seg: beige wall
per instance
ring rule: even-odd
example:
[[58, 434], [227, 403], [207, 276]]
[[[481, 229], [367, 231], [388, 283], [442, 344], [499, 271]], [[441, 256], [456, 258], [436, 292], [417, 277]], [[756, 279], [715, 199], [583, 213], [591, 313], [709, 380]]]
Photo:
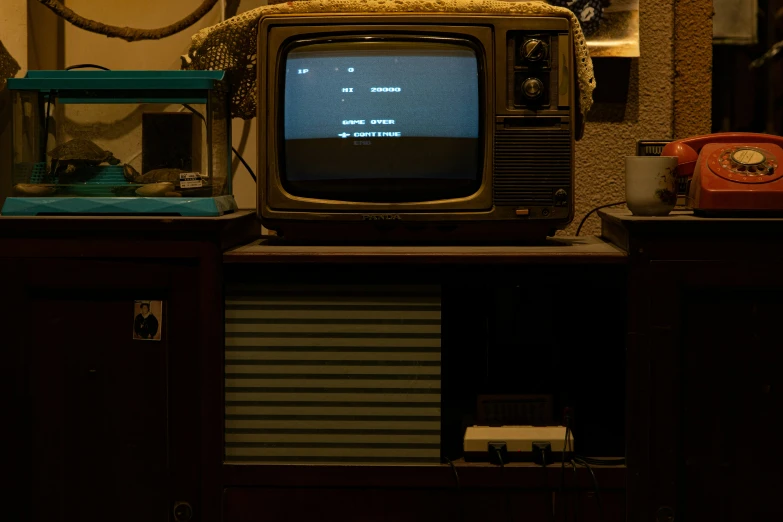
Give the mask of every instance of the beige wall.
[[37, 0], [27, 0], [27, 13], [28, 69], [33, 70], [56, 70], [64, 67], [64, 51], [63, 38], [65, 22], [45, 7]]
[[0, 38], [8, 51], [16, 60], [23, 69], [18, 74], [24, 74], [27, 64], [27, 0], [0, 0]]
[[[110, 38], [82, 30], [69, 24], [65, 25], [65, 65], [80, 63], [95, 63], [114, 69], [179, 69], [179, 57], [188, 46], [191, 34], [220, 21], [219, 8], [215, 7], [199, 22], [186, 31], [158, 41], [144, 41], [131, 43], [115, 38]], [[126, 26], [142, 28], [155, 28], [168, 25], [186, 16], [199, 4], [201, 0], [67, 0], [67, 6], [83, 16], [110, 25]]]
[[[712, 0], [640, 0], [640, 59], [619, 59], [607, 58], [595, 60], [597, 88], [595, 94], [596, 103], [588, 118], [584, 139], [577, 145], [576, 170], [576, 219], [566, 232], [573, 233], [585, 213], [596, 206], [624, 200], [624, 156], [635, 155], [637, 139], [666, 139], [708, 133], [711, 127], [711, 26]], [[586, 223], [582, 234], [597, 233], [601, 223], [594, 214]], [[679, 74], [675, 76], [675, 62]]]
[[[588, 210], [599, 205], [624, 199], [624, 157], [635, 153], [636, 140], [642, 138], [669, 138], [709, 132], [710, 124], [711, 0], [640, 0], [640, 37], [641, 59], [621, 59], [608, 58], [596, 60], [596, 103], [588, 118], [585, 138], [577, 145], [576, 194], [576, 221], [566, 232], [574, 232], [579, 221]], [[192, 32], [220, 21], [218, 6], [192, 29], [160, 41], [130, 43], [89, 33], [65, 24], [63, 54], [64, 65], [87, 62], [96, 63], [118, 69], [178, 69], [180, 55], [186, 50]], [[68, 0], [67, 5], [84, 16], [111, 24], [139, 27], [159, 27], [177, 20], [196, 7], [198, 0], [134, 0]], [[252, 167], [256, 167], [255, 120], [248, 122], [237, 120], [233, 123], [234, 143]], [[246, 208], [255, 207], [255, 185], [242, 166], [235, 161], [234, 193], [240, 206]], [[240, 12], [265, 4], [260, 0], [245, 0], [240, 3]], [[594, 216], [587, 223], [583, 233], [598, 232], [598, 220]], [[139, 144], [133, 139], [119, 147], [134, 151]], [[33, 51], [51, 46], [36, 46], [37, 36], [29, 45]], [[25, 0], [1, 0], [18, 4]]]
[[[0, 38], [7, 50], [19, 64], [21, 69], [16, 76], [24, 74], [27, 69], [27, 0], [0, 0]], [[9, 100], [8, 92], [5, 88], [1, 94], [4, 98], [0, 103], [0, 203], [9, 195], [11, 187], [9, 182], [11, 167], [11, 144]]]
[[712, 31], [713, 5], [712, 1], [675, 0], [675, 59], [674, 137], [679, 138], [709, 133], [711, 128], [712, 47], [706, 44], [712, 41]]

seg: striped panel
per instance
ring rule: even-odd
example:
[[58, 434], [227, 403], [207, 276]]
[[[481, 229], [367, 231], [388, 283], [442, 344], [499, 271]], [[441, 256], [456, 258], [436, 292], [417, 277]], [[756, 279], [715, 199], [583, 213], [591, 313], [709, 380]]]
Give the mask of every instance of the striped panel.
[[243, 284], [226, 287], [225, 419], [225, 460], [230, 463], [403, 464], [439, 463], [440, 457], [441, 374], [441, 312], [439, 288], [387, 286], [284, 286]]

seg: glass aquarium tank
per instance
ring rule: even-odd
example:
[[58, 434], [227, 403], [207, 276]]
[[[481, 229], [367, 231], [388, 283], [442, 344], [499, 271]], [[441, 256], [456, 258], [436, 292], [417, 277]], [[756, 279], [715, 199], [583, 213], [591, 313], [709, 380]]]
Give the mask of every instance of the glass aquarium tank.
[[13, 216], [56, 215], [138, 215], [217, 216], [237, 209], [231, 189], [231, 128], [228, 86], [222, 71], [129, 71], [72, 70], [68, 71], [31, 71], [23, 78], [8, 80], [12, 102], [13, 146], [11, 192], [0, 213]]

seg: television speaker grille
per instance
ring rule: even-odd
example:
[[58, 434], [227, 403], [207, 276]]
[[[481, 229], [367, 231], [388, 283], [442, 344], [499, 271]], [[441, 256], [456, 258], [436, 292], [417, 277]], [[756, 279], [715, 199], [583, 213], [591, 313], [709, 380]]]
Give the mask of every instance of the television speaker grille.
[[566, 129], [555, 129], [528, 128], [524, 129], [498, 129], [495, 134], [494, 157], [494, 199], [495, 205], [503, 206], [514, 205], [550, 206], [554, 204], [554, 193], [560, 188], [570, 191], [572, 175], [572, 141], [570, 131]]
[[441, 384], [441, 301], [438, 287], [279, 286], [242, 284], [227, 286], [225, 321], [225, 461], [238, 463], [401, 464], [440, 463]]

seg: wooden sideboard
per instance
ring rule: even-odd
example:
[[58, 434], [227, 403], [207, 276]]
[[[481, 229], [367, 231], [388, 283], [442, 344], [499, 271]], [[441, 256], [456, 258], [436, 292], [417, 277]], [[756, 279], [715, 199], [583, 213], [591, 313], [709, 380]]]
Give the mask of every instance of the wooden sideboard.
[[675, 212], [664, 218], [634, 217], [626, 210], [600, 210], [603, 237], [629, 252], [628, 375], [628, 410], [636, 435], [629, 438], [629, 466], [639, 471], [629, 474], [629, 501], [641, 507], [633, 520], [775, 520], [783, 518], [783, 508], [774, 495], [782, 481], [778, 472], [783, 458], [766, 443], [777, 439], [783, 428], [783, 378], [779, 369], [783, 363], [780, 322], [783, 312], [783, 218], [697, 218], [689, 212]]
[[[781, 513], [771, 493], [776, 481], [774, 444], [782, 410], [776, 333], [783, 223], [775, 220], [702, 223], [687, 216], [645, 221], [616, 212], [602, 212], [604, 238], [551, 238], [545, 245], [522, 247], [307, 247], [262, 238], [254, 214], [240, 213], [220, 218], [0, 218], [0, 266], [7, 275], [0, 309], [5, 367], [11, 370], [3, 383], [2, 414], [12, 427], [2, 455], [13, 479], [6, 508], [9, 520], [106, 520], [185, 520], [238, 522], [298, 520], [564, 520], [649, 520], [700, 519], [703, 512], [728, 521], [747, 509], [759, 519]], [[437, 285], [442, 289], [441, 464], [392, 466], [372, 465], [239, 464], [224, 459], [224, 284]], [[547, 393], [553, 395], [557, 422], [564, 406], [573, 407], [577, 452], [594, 457], [626, 457], [628, 466], [593, 466], [599, 496], [589, 469], [526, 464], [496, 465], [464, 462], [460, 457], [462, 428], [475, 412], [476, 396], [489, 393]], [[136, 298], [165, 301], [165, 331], [160, 342], [132, 340], [129, 307]]]
[[[6, 274], [0, 304], [3, 360], [7, 378], [2, 379], [2, 413], [10, 440], [2, 448], [8, 483], [4, 519], [24, 521], [172, 520], [174, 502], [190, 502], [201, 516], [193, 520], [220, 520], [221, 384], [211, 376], [222, 364], [222, 251], [259, 232], [253, 213], [239, 213], [221, 218], [140, 218], [104, 217], [0, 218], [0, 270]], [[161, 342], [133, 340], [133, 302], [142, 298], [167, 302]]]

